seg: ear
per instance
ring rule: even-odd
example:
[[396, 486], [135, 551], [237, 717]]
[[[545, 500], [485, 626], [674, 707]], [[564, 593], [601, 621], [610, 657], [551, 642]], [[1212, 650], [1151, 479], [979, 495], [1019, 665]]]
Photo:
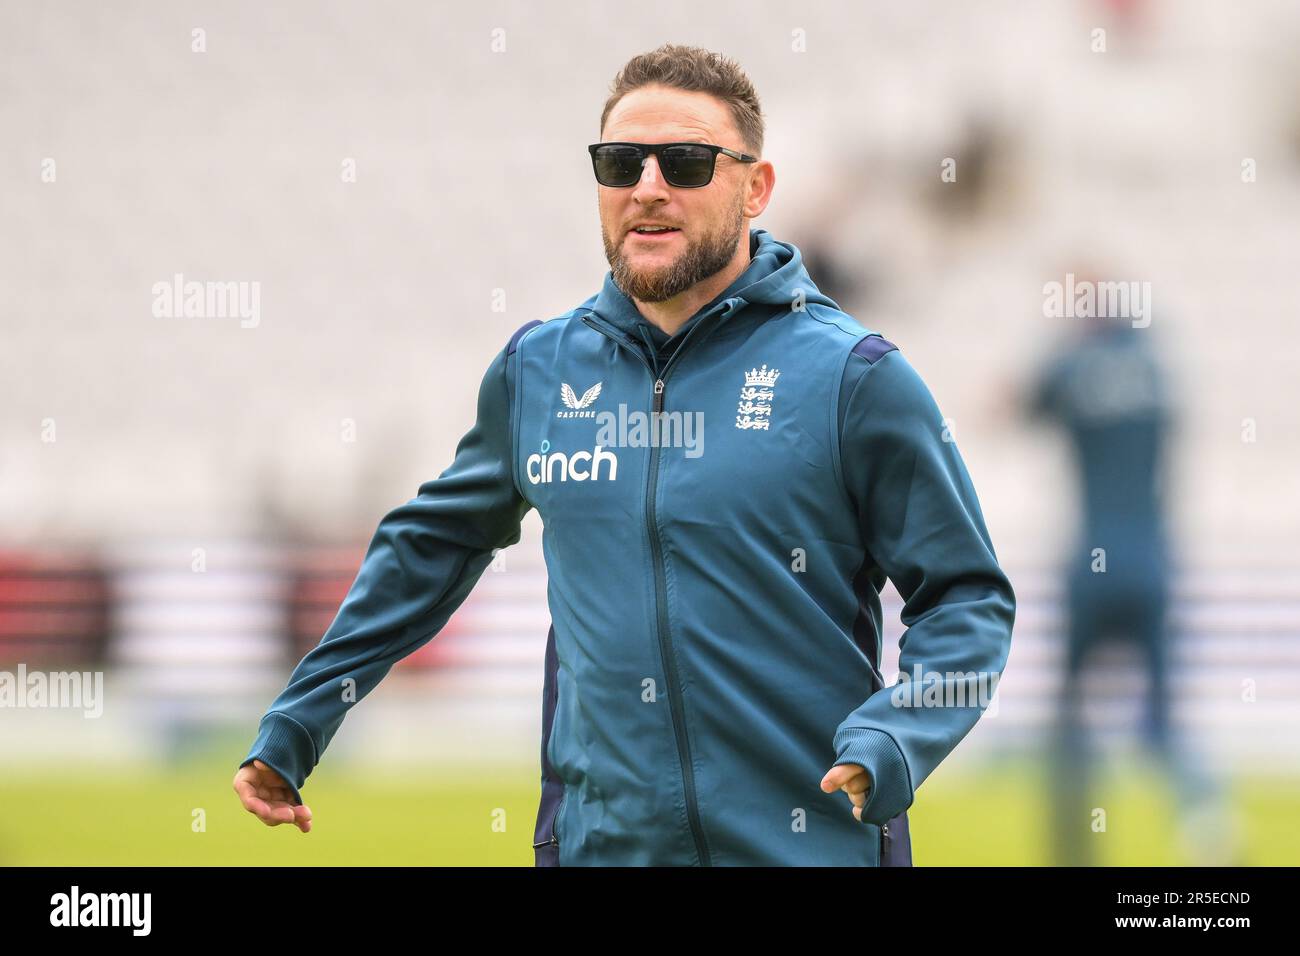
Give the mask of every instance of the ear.
[[751, 163], [744, 208], [744, 217], [750, 219], [758, 218], [771, 200], [775, 184], [775, 170], [773, 164], [766, 160], [760, 160], [756, 163]]

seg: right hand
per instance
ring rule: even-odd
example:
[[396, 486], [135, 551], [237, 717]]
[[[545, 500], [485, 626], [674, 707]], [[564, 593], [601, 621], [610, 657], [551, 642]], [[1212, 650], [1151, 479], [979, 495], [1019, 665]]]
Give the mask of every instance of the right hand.
[[870, 775], [866, 768], [854, 763], [845, 763], [832, 766], [821, 781], [821, 789], [828, 794], [839, 788], [848, 794], [852, 803], [852, 813], [859, 822], [862, 818], [862, 812], [869, 798], [872, 784]]
[[284, 823], [294, 823], [304, 834], [311, 830], [312, 813], [305, 804], [293, 804], [293, 791], [276, 771], [256, 758], [251, 764], [241, 767], [235, 775], [233, 787], [246, 810], [254, 814], [268, 826], [274, 826]]

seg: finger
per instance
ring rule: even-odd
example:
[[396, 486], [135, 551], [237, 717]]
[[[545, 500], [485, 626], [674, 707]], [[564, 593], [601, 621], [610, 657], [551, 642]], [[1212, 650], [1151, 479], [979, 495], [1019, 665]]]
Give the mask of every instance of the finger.
[[295, 818], [294, 822], [303, 833], [310, 832], [312, 824], [312, 815], [310, 810], [305, 804], [296, 806], [293, 809]]
[[845, 783], [842, 788], [846, 792], [851, 794], [858, 793], [863, 793], [869, 790], [871, 785], [870, 777], [866, 773], [862, 773], [855, 776]]
[[284, 823], [293, 823], [295, 819], [293, 808], [282, 802], [273, 802], [265, 805], [267, 810], [265, 815], [259, 815], [267, 825], [272, 826]]
[[236, 780], [235, 789], [247, 811], [254, 814], [267, 825], [272, 826], [294, 821], [294, 813], [287, 801], [275, 800], [268, 801], [266, 788], [258, 789], [250, 780]]
[[264, 822], [266, 823], [271, 813], [271, 809], [267, 803], [254, 796], [251, 796], [244, 799], [243, 803], [247, 811], [255, 815]]
[[826, 792], [831, 792], [842, 787], [848, 781], [858, 774], [863, 772], [863, 768], [856, 764], [839, 764], [832, 767], [822, 779], [821, 788]]
[[241, 804], [250, 812], [260, 814], [264, 812], [266, 807], [265, 803], [253, 795], [247, 795], [241, 794]]

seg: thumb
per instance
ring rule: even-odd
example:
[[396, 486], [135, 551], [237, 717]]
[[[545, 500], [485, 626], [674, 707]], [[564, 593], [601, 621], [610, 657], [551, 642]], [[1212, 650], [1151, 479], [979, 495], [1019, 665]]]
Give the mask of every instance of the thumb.
[[841, 787], [858, 774], [864, 772], [864, 768], [859, 765], [851, 763], [834, 765], [826, 774], [821, 781], [821, 789], [825, 792], [831, 792]]

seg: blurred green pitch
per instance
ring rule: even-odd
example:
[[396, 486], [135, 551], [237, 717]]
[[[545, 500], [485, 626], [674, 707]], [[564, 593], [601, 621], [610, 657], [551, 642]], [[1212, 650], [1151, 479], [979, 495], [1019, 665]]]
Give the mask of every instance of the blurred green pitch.
[[[241, 808], [230, 785], [240, 754], [207, 756], [170, 767], [118, 769], [97, 764], [83, 770], [61, 769], [38, 775], [7, 772], [0, 788], [0, 865], [160, 865], [171, 866], [286, 865], [454, 865], [533, 866], [531, 843], [539, 790], [536, 767], [523, 766], [492, 775], [464, 768], [363, 777], [357, 768], [327, 761], [315, 772], [304, 794], [315, 815], [313, 831], [305, 835], [288, 825], [269, 829]], [[1049, 865], [1045, 805], [1040, 778], [1027, 762], [994, 764], [976, 773], [943, 767], [928, 780], [910, 814], [916, 865]], [[1097, 804], [1107, 806], [1109, 833], [1095, 835], [1100, 861], [1113, 865], [1185, 865], [1170, 818], [1172, 802], [1159, 780], [1131, 768], [1109, 772]], [[1244, 864], [1285, 865], [1300, 863], [1300, 829], [1295, 827], [1295, 808], [1300, 805], [1300, 779], [1254, 777], [1236, 781], [1230, 790], [1245, 825]], [[193, 831], [193, 810], [204, 809], [206, 831]], [[505, 831], [492, 829], [504, 810]]]

